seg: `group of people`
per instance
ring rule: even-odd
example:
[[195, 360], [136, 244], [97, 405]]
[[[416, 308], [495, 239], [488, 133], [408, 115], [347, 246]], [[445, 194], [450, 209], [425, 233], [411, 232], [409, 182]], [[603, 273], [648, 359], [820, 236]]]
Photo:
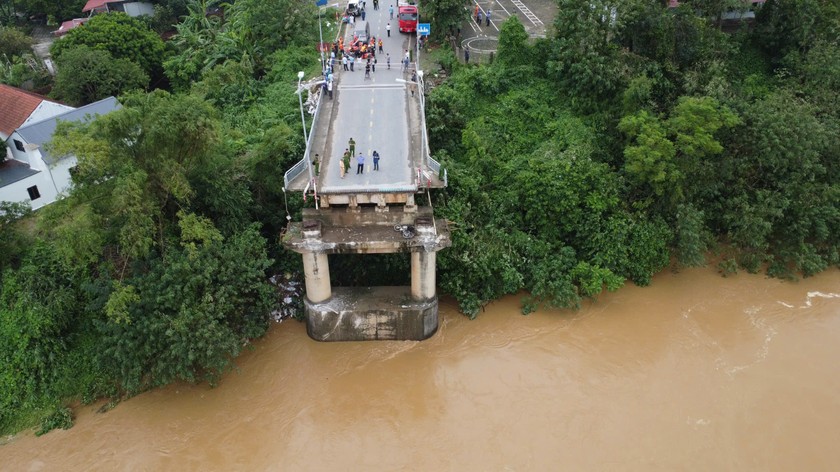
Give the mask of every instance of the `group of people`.
[[[343, 180], [351, 168], [351, 159], [355, 157], [357, 165], [356, 174], [364, 174], [364, 167], [366, 159], [362, 151], [357, 154], [355, 148], [356, 144], [355, 140], [351, 137], [348, 142], [348, 146], [339, 162], [340, 175]], [[380, 155], [375, 149], [372, 153], [373, 167], [373, 171], [378, 171], [379, 167]]]
[[491, 11], [489, 8], [484, 14], [477, 3], [474, 10], [474, 17], [477, 24], [481, 27], [482, 21], [482, 13], [486, 22], [486, 26], [490, 27], [491, 17]]

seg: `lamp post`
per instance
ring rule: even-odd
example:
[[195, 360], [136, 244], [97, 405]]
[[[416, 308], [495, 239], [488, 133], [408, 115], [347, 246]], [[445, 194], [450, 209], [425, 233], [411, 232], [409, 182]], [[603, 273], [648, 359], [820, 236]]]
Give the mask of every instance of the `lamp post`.
[[320, 4], [318, 8], [319, 12], [319, 16], [318, 20], [319, 26], [319, 42], [320, 40], [319, 47], [322, 67], [322, 72], [325, 72], [326, 69], [325, 56], [323, 48], [324, 45], [322, 33], [321, 18], [321, 8]]
[[299, 70], [298, 75], [298, 84], [297, 93], [299, 96], [300, 113], [301, 115], [302, 127], [305, 143], [305, 148], [304, 157], [308, 171], [310, 182], [314, 180], [313, 172], [311, 162], [309, 162], [309, 156], [307, 152], [308, 148], [308, 139], [304, 115], [302, 99], [302, 93], [301, 82], [304, 76], [304, 72]]
[[308, 138], [306, 128], [302, 100], [302, 93], [301, 82], [304, 76], [304, 72], [299, 70], [298, 75], [298, 82], [297, 93], [299, 96], [300, 111], [302, 123], [302, 127], [304, 136], [305, 144], [308, 144]]
[[322, 34], [321, 17], [322, 7], [327, 6], [327, 0], [315, 0], [315, 4], [318, 8], [319, 13], [318, 17], [319, 29], [319, 48], [321, 64], [322, 68], [322, 72], [326, 75], [326, 67], [325, 56], [323, 48], [324, 43]]

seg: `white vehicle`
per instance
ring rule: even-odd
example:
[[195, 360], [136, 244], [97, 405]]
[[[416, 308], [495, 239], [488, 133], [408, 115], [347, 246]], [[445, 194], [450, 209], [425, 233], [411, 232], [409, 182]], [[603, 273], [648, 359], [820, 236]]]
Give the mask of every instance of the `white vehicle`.
[[346, 15], [359, 16], [361, 13], [361, 7], [358, 0], [348, 0], [346, 11]]

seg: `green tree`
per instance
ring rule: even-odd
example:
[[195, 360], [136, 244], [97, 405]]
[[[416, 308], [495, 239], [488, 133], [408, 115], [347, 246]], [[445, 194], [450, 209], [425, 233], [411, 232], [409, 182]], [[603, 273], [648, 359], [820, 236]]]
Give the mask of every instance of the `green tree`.
[[508, 18], [503, 22], [500, 30], [498, 52], [498, 59], [501, 64], [506, 67], [528, 64], [533, 60], [531, 49], [528, 43], [528, 35], [518, 16], [514, 15]]
[[[108, 239], [115, 238], [125, 267], [131, 260], [148, 256], [154, 248], [162, 255], [169, 245], [169, 234], [177, 221], [176, 212], [191, 202], [196, 194], [191, 181], [207, 162], [218, 139], [218, 123], [211, 105], [195, 97], [156, 91], [148, 94], [130, 94], [122, 98], [124, 108], [99, 118], [86, 127], [61, 126], [52, 142], [56, 153], [74, 153], [79, 161], [74, 179], [76, 192], [80, 198], [97, 201], [97, 212], [108, 219], [109, 225], [105, 230], [114, 232]], [[110, 196], [104, 201], [99, 200], [105, 195]]]
[[86, 46], [79, 46], [63, 53], [57, 61], [58, 72], [56, 76], [53, 96], [74, 106], [81, 106], [110, 96], [119, 95], [126, 91], [145, 88], [150, 80], [148, 76], [136, 63], [123, 59], [115, 59], [106, 51], [92, 49]]
[[155, 78], [160, 74], [165, 48], [163, 41], [143, 21], [130, 17], [123, 13], [112, 13], [105, 15], [96, 15], [81, 28], [74, 29], [53, 44], [51, 48], [52, 55], [58, 60], [68, 51], [83, 45], [91, 48], [108, 52], [115, 59], [123, 59], [131, 61], [139, 65], [150, 77]]
[[32, 54], [31, 48], [33, 43], [32, 38], [28, 36], [17, 28], [13, 27], [0, 26], [0, 57], [5, 56], [6, 59], [10, 59], [16, 56], [21, 56], [25, 54]]
[[571, 102], [578, 110], [591, 111], [602, 108], [621, 87], [621, 76], [619, 50], [614, 40], [623, 24], [624, 3], [613, 0], [593, 0], [589, 2], [582, 2], [575, 0], [558, 0], [558, 11], [554, 24], [555, 36], [552, 42], [548, 65], [553, 74], [558, 85], [569, 94]]
[[634, 115], [626, 116], [620, 121], [618, 128], [632, 139], [624, 151], [626, 172], [637, 185], [650, 188], [656, 197], [666, 197], [673, 204], [683, 199], [687, 184], [696, 177], [704, 159], [722, 153], [724, 148], [715, 135], [720, 129], [731, 128], [740, 123], [739, 117], [712, 97], [681, 97], [666, 121], [643, 109]]
[[237, 60], [246, 55], [254, 60], [255, 70], [261, 71], [268, 68], [266, 58], [275, 51], [296, 45], [308, 45], [318, 41], [317, 32], [317, 23], [318, 19], [317, 8], [312, 1], [305, 0], [239, 0], [230, 6], [226, 29], [226, 40], [232, 42], [238, 52]]
[[800, 59], [800, 55], [806, 53], [817, 40], [834, 40], [840, 32], [840, 5], [832, 1], [810, 0], [768, 0], [756, 13], [755, 36], [766, 52], [777, 63], [783, 61], [793, 65]]
[[421, 4], [420, 9], [420, 13], [424, 22], [428, 21], [434, 24], [433, 35], [440, 37], [447, 35], [454, 35], [456, 30], [460, 27], [461, 23], [468, 18], [470, 14], [464, 5], [464, 1], [454, 0], [429, 0]]
[[209, 0], [191, 0], [187, 7], [187, 13], [181, 22], [176, 25], [177, 34], [172, 38], [171, 42], [177, 52], [166, 60], [164, 66], [166, 75], [176, 90], [188, 90], [192, 83], [199, 81], [204, 73], [230, 58], [235, 58], [235, 43], [225, 36], [222, 22], [219, 17], [205, 15]]
[[762, 262], [772, 261], [775, 275], [808, 269], [806, 273], [813, 273], [813, 268], [837, 263], [839, 243], [836, 230], [840, 229], [840, 195], [835, 149], [831, 137], [836, 129], [828, 126], [820, 120], [813, 105], [786, 91], [779, 91], [758, 102], [744, 114], [745, 126], [738, 133], [741, 143], [722, 165], [732, 173], [726, 176], [727, 197], [722, 213], [723, 223], [730, 238], [742, 252], [740, 263], [749, 270], [758, 270]]
[[29, 205], [25, 203], [8, 202], [4, 201], [0, 203], [0, 281], [2, 281], [3, 272], [19, 258], [23, 254], [26, 247], [26, 240], [25, 235], [19, 224], [20, 220], [30, 214], [31, 210]]
[[10, 2], [12, 6], [16, 11], [25, 13], [29, 17], [45, 17], [51, 21], [51, 25], [55, 25], [62, 21], [77, 17], [82, 14], [82, 9], [87, 0], [15, 0]]
[[182, 213], [181, 239], [185, 249], [171, 251], [166, 260], [153, 261], [148, 275], [131, 280], [130, 285], [136, 288], [136, 296], [124, 297], [125, 290], [117, 292], [129, 321], [117, 316], [100, 325], [103, 334], [101, 362], [126, 391], [133, 392], [178, 380], [215, 382], [232, 364], [232, 360], [249, 340], [262, 335], [267, 328], [273, 293], [264, 273], [270, 264], [265, 252], [265, 241], [253, 227], [224, 240], [206, 219]]
[[72, 331], [84, 305], [79, 299], [79, 285], [83, 280], [83, 275], [64, 264], [47, 243], [38, 242], [17, 272], [7, 272], [0, 290], [0, 430], [7, 431], [15, 426], [15, 422], [23, 415], [48, 406], [65, 392], [61, 389], [62, 366], [66, 361], [71, 348], [68, 336]]

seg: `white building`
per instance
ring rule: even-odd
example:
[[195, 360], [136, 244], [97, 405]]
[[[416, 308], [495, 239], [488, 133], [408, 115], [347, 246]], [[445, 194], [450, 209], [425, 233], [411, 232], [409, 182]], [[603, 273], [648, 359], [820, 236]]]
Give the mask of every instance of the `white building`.
[[154, 16], [154, 7], [151, 3], [145, 2], [133, 2], [121, 0], [88, 0], [83, 8], [82, 12], [90, 12], [90, 14], [104, 12], [125, 12], [128, 16], [135, 17], [145, 15]]
[[4, 139], [6, 146], [6, 159], [0, 163], [0, 201], [28, 202], [33, 210], [44, 206], [67, 194], [71, 186], [71, 170], [77, 164], [76, 156], [52, 156], [45, 147], [51, 140], [59, 121], [70, 121], [85, 122], [118, 109], [120, 105], [113, 96], [77, 109], [70, 108], [60, 113], [39, 121], [29, 121], [14, 130]]

